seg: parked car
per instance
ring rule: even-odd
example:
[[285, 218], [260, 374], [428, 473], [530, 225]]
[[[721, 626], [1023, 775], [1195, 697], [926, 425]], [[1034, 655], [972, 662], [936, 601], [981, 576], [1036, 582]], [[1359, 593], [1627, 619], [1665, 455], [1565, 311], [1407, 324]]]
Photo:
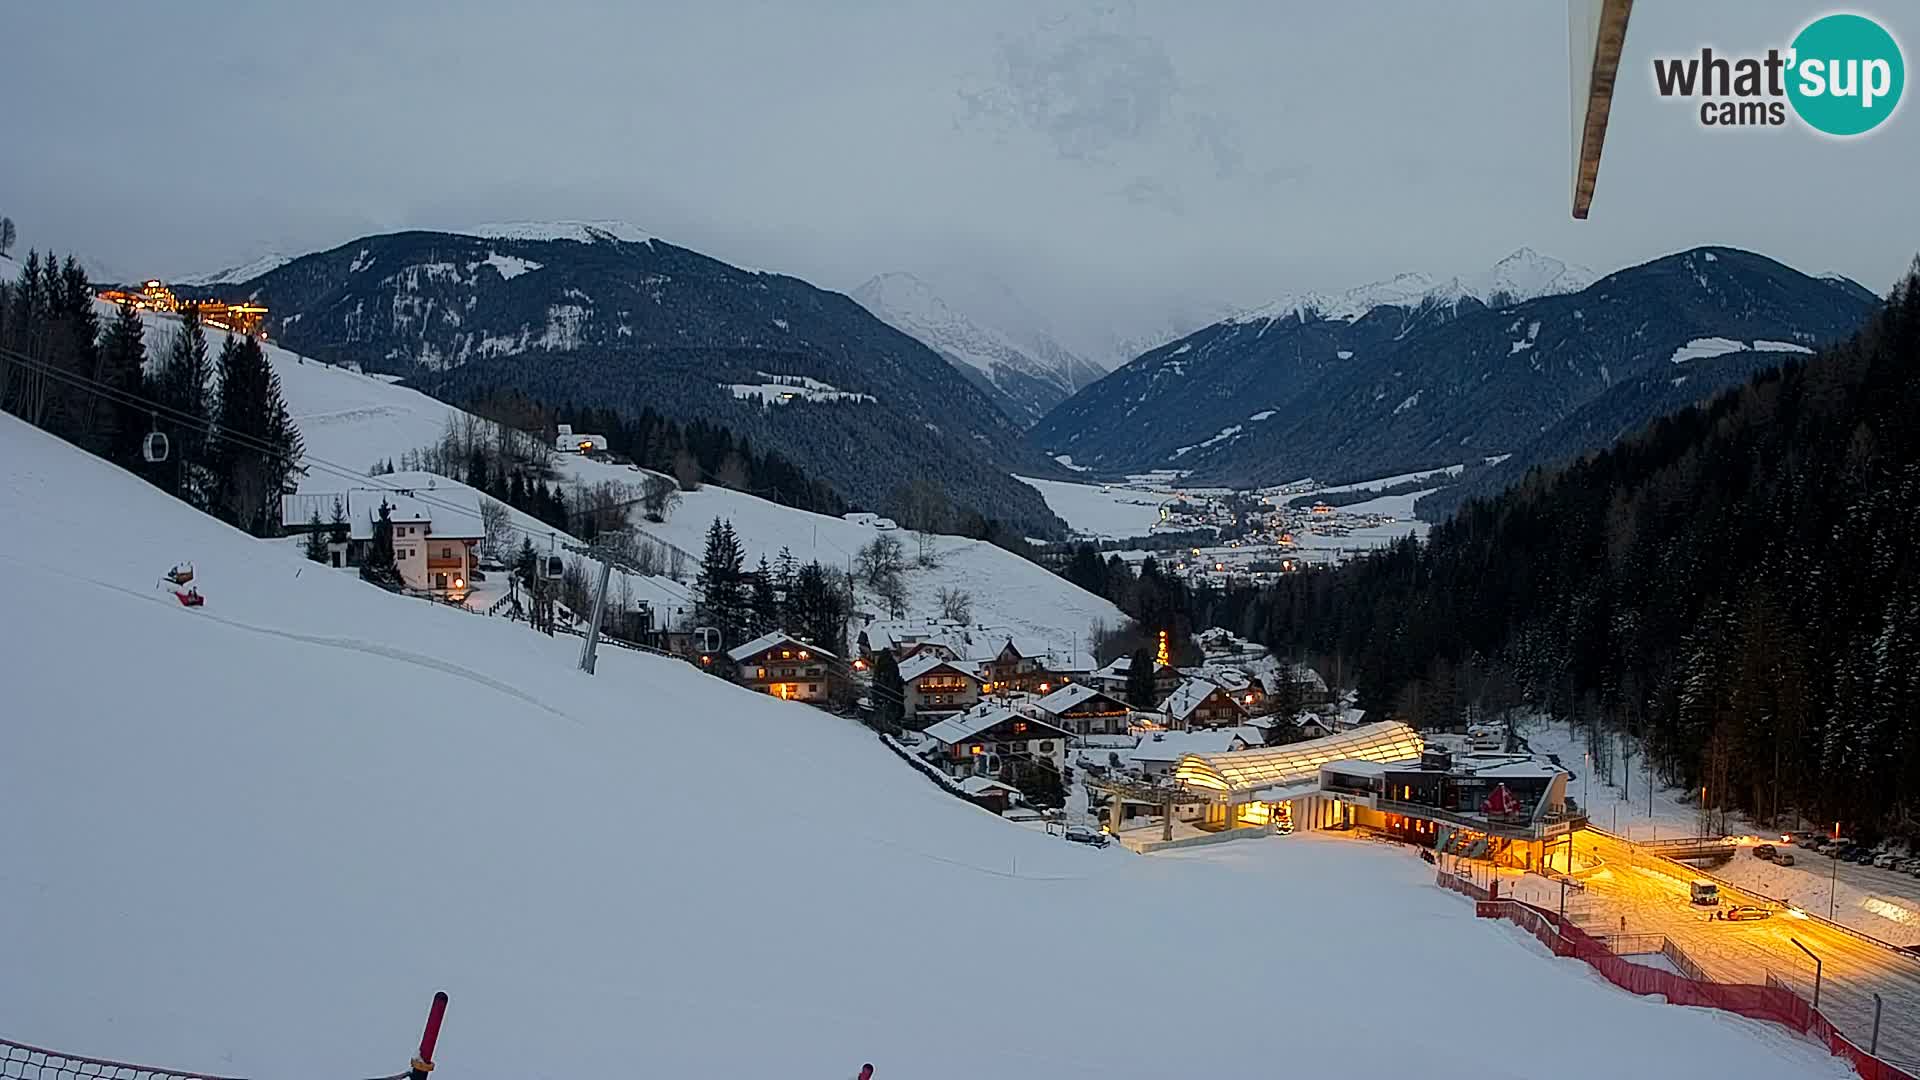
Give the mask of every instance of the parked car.
[[1793, 866], [1795, 863], [1795, 856], [1790, 852], [1783, 851], [1778, 853], [1775, 859], [1776, 864], [1782, 866]]
[[1112, 838], [1106, 833], [1084, 825], [1071, 825], [1065, 831], [1065, 837], [1068, 841], [1085, 844], [1099, 848], [1104, 848], [1112, 842]]
[[1876, 857], [1874, 852], [1869, 849], [1858, 849], [1852, 857], [1854, 863], [1864, 865], [1871, 865]]
[[1881, 853], [1874, 856], [1872, 863], [1875, 868], [1890, 869], [1896, 864], [1896, 857], [1890, 853]]
[[1755, 858], [1766, 860], [1773, 860], [1777, 852], [1773, 844], [1763, 843], [1754, 847], [1752, 853]]
[[1720, 917], [1729, 921], [1755, 921], [1769, 918], [1772, 914], [1771, 910], [1763, 907], [1751, 905], [1734, 905], [1724, 910]]

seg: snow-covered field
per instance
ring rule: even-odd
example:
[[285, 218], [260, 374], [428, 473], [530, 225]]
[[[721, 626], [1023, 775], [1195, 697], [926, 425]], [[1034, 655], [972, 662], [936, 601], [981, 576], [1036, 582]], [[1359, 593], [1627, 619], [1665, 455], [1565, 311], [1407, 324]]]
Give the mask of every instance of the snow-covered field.
[[1087, 484], [1022, 477], [1016, 478], [1040, 491], [1049, 508], [1078, 534], [1100, 538], [1123, 539], [1148, 535], [1159, 522], [1159, 506], [1170, 499], [1170, 494], [1122, 486]]
[[[254, 541], [11, 417], [0, 417], [0, 515], [13, 524], [0, 563], [0, 607], [35, 614], [5, 641], [9, 746], [0, 760], [0, 956], [0, 1009], [9, 1036], [40, 1045], [238, 1075], [336, 1078], [399, 1069], [432, 989], [453, 996], [438, 1061], [447, 1074], [477, 1079], [575, 1075], [844, 1076], [871, 1060], [882, 1077], [1053, 1077], [1285, 1071], [1489, 1076], [1489, 1043], [1432, 1036], [1484, 1026], [1491, 986], [1502, 1018], [1498, 1052], [1520, 1076], [1551, 1060], [1554, 1076], [1847, 1076], [1825, 1051], [1762, 1025], [1625, 995], [1431, 885], [1429, 868], [1396, 847], [1304, 836], [1160, 859], [1084, 849], [1003, 822], [943, 794], [850, 721], [725, 685], [675, 661], [609, 650], [592, 678], [575, 671], [573, 641], [391, 595], [307, 564], [289, 544]], [[1132, 1029], [1116, 976], [1203, 980], [1209, 992]], [[154, 580], [182, 552], [194, 558], [207, 607], [184, 610]], [[1607, 1054], [1566, 1054], [1566, 1016], [1612, 1034]], [[996, 1003], [990, 1031], [954, 1028], [984, 1002]], [[1251, 904], [1262, 914], [1250, 923], [1217, 917]], [[1112, 946], [1060, 951], [1064, 939]], [[1461, 971], [1484, 992], [1458, 994]]]
[[[299, 482], [302, 492], [331, 492], [346, 486], [393, 486], [388, 478], [363, 475], [375, 461], [393, 460], [438, 440], [449, 422], [463, 421], [465, 412], [389, 380], [323, 364], [269, 344], [265, 352], [281, 379], [285, 399], [305, 439], [309, 474]], [[938, 567], [908, 566], [909, 617], [939, 615], [938, 591], [944, 587], [970, 594], [975, 624], [1013, 629], [1043, 638], [1063, 649], [1088, 648], [1091, 623], [1119, 626], [1126, 617], [1110, 603], [1023, 559], [988, 543], [943, 535], [936, 539]], [[752, 563], [763, 555], [771, 561], [784, 546], [803, 562], [817, 560], [831, 568], [846, 569], [859, 550], [882, 534], [877, 528], [803, 511], [712, 485], [688, 493], [665, 525], [634, 520], [647, 534], [683, 549], [696, 559], [703, 549], [705, 531], [715, 516], [732, 520]], [[631, 468], [595, 462], [565, 453], [556, 460], [563, 476], [591, 485], [607, 480], [636, 485], [643, 476]], [[178, 324], [170, 317], [150, 313], [146, 315], [149, 352]], [[570, 538], [519, 514], [515, 523], [538, 541], [551, 535], [561, 543]], [[894, 529], [911, 563], [919, 553], [915, 533]], [[441, 480], [441, 487], [456, 491], [470, 490], [454, 481]]]
[[[953, 536], [935, 536], [936, 567], [919, 567], [917, 534], [907, 530], [887, 530], [799, 510], [715, 485], [685, 493], [666, 525], [642, 523], [646, 533], [697, 555], [703, 550], [705, 530], [716, 517], [731, 521], [742, 537], [749, 564], [763, 556], [772, 562], [784, 545], [802, 562], [817, 560], [829, 568], [850, 569], [860, 549], [884, 534], [897, 538], [906, 550], [907, 617], [937, 617], [941, 612], [937, 593], [943, 588], [959, 590], [971, 595], [974, 624], [1012, 629], [1040, 638], [1062, 650], [1090, 651], [1089, 627], [1097, 621], [1117, 628], [1126, 618], [1111, 602], [1079, 588], [1046, 569], [985, 542]], [[569, 466], [591, 479], [596, 469], [631, 477], [633, 473], [571, 458]]]

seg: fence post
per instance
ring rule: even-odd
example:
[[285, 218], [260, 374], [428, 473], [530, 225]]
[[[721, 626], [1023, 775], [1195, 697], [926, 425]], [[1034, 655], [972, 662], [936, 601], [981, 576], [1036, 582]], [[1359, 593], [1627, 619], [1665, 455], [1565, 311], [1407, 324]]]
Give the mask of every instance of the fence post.
[[1875, 1003], [1875, 1010], [1869, 1054], [1877, 1057], [1877, 1047], [1881, 1024], [1882, 1002], [1881, 995], [1877, 992], [1872, 995]]
[[412, 1060], [409, 1074], [410, 1080], [426, 1080], [427, 1075], [435, 1067], [432, 1059], [448, 1002], [448, 995], [443, 991], [434, 995], [419, 1047], [418, 1056]]

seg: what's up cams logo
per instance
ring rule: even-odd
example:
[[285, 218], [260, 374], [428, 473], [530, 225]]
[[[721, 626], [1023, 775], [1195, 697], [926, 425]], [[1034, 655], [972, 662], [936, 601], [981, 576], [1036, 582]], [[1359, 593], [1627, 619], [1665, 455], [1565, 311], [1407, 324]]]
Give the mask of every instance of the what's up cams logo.
[[1904, 65], [1898, 42], [1878, 22], [1855, 13], [1825, 15], [1801, 29], [1787, 49], [1769, 48], [1764, 56], [1721, 56], [1704, 47], [1698, 56], [1658, 57], [1653, 60], [1654, 85], [1661, 98], [1697, 99], [1700, 124], [1710, 127], [1779, 127], [1788, 123], [1789, 107], [1803, 124], [1828, 136], [1847, 137], [1865, 134], [1882, 125], [1896, 110], [1904, 88]]

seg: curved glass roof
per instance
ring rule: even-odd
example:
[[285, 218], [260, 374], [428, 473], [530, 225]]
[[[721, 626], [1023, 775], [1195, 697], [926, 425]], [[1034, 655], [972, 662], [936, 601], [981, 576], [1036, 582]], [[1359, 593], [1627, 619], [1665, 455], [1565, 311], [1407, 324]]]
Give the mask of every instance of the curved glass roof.
[[1363, 725], [1328, 737], [1275, 747], [1205, 755], [1187, 755], [1175, 766], [1174, 779], [1191, 789], [1243, 794], [1264, 788], [1295, 783], [1316, 777], [1322, 765], [1343, 760], [1398, 762], [1419, 759], [1425, 743], [1419, 734], [1410, 727], [1395, 720]]

